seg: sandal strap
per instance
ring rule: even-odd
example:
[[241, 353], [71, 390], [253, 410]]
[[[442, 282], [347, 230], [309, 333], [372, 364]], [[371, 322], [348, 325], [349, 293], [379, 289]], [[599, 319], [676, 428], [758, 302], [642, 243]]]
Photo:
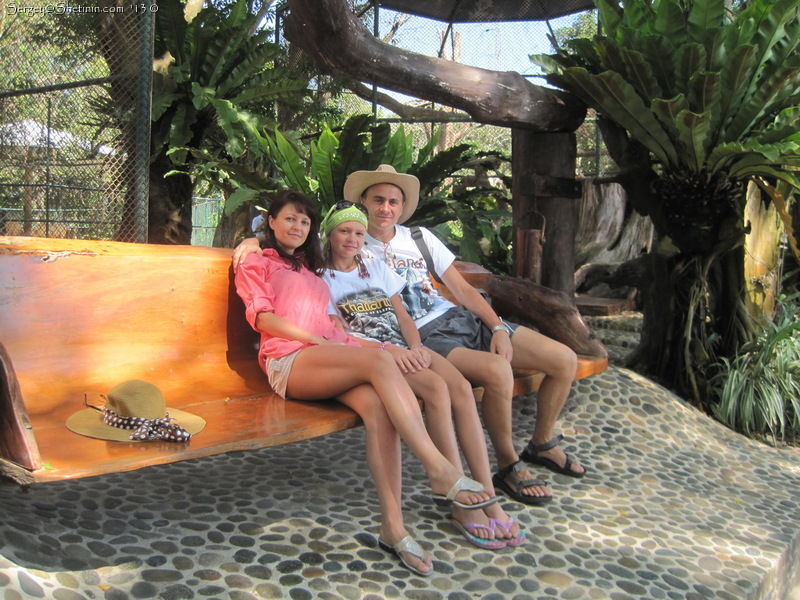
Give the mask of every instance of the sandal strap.
[[558, 434], [550, 440], [542, 444], [536, 445], [531, 442], [529, 442], [525, 449], [530, 453], [534, 455], [551, 449], [555, 447], [563, 440], [563, 434]]
[[464, 475], [462, 475], [453, 485], [446, 496], [447, 500], [452, 501], [454, 500], [458, 493], [464, 491], [478, 493], [483, 492], [485, 488], [482, 484]]
[[529, 487], [537, 486], [546, 486], [546, 482], [538, 478], [530, 479], [523, 479], [517, 478], [509, 482], [505, 479], [510, 475], [515, 474], [527, 467], [523, 461], [519, 460], [504, 468], [499, 470], [498, 475], [500, 479], [505, 480], [507, 485], [513, 485], [516, 491], [519, 492]]
[[500, 479], [504, 479], [513, 472], [517, 472], [525, 466], [522, 460], [517, 460], [509, 465], [500, 469], [497, 474]]
[[418, 558], [423, 559], [425, 558], [425, 552], [419, 543], [411, 536], [407, 535], [391, 547], [398, 553], [406, 552]]

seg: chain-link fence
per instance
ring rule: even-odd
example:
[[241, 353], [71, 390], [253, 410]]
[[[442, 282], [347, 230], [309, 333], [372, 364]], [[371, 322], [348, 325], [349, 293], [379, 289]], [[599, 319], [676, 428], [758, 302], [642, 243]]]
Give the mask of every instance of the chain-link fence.
[[[158, 6], [154, 0], [134, 4], [120, 0], [87, 0], [80, 2], [0, 0], [0, 234], [146, 241], [147, 235], [148, 179], [153, 22]], [[592, 12], [546, 21], [448, 23], [377, 7], [373, 3], [362, 16], [380, 39], [413, 51], [490, 69], [518, 71], [540, 86], [546, 84], [528, 54], [553, 51], [549, 38], [581, 34], [595, 22]], [[345, 115], [375, 111], [377, 118], [405, 124], [419, 148], [426, 142], [434, 126], [442, 127], [440, 150], [462, 142], [471, 142], [483, 150], [511, 155], [511, 131], [507, 128], [477, 124], [468, 119], [437, 123], [391, 112], [376, 102], [373, 93], [387, 94], [413, 107], [434, 108], [448, 114], [451, 109], [398, 95], [386, 89], [366, 94], [349, 93], [337, 99]], [[591, 117], [578, 132], [578, 176], [601, 176], [610, 162], [602, 151]], [[204, 217], [193, 243], [208, 244], [210, 230], [218, 216], [208, 211], [210, 206], [193, 212]]]
[[152, 0], [137, 4], [106, 1], [81, 3], [0, 0], [0, 189], [0, 234], [136, 241], [146, 240], [147, 180], [149, 146], [153, 5]]

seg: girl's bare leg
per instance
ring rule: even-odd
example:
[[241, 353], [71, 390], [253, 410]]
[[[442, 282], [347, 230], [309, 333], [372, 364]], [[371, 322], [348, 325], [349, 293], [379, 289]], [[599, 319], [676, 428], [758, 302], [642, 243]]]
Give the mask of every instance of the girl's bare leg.
[[[463, 472], [462, 461], [454, 428], [453, 413], [448, 385], [443, 378], [430, 369], [424, 369], [415, 373], [404, 375], [415, 395], [423, 399], [426, 416], [425, 422], [431, 438], [436, 446], [448, 460]], [[469, 510], [453, 506], [451, 511], [452, 516], [462, 522], [473, 535], [485, 539], [494, 539], [494, 535], [488, 527], [490, 522], [488, 515], [481, 510]], [[487, 489], [486, 491], [494, 495], [484, 441], [484, 456], [488, 481], [481, 481]], [[470, 385], [466, 383], [472, 402], [473, 411], [477, 415]], [[483, 440], [483, 431], [478, 419], [479, 436]], [[447, 363], [455, 372], [459, 379], [464, 380], [452, 366]], [[469, 524], [479, 525], [476, 527], [466, 526]], [[475, 430], [469, 433], [476, 434]], [[442, 357], [437, 357], [446, 362]]]
[[[487, 447], [482, 423], [478, 411], [471, 385], [448, 360], [433, 352], [431, 368], [446, 383], [452, 407], [452, 421], [455, 425], [455, 430], [460, 446], [470, 470], [472, 477], [483, 484], [487, 493], [495, 494]], [[469, 511], [453, 507], [453, 516], [464, 522], [488, 525], [490, 517], [505, 523], [509, 518], [498, 502], [497, 503], [483, 509], [483, 515], [469, 514]], [[508, 529], [497, 530], [494, 534], [488, 530], [480, 528], [469, 528], [470, 532], [479, 537], [486, 539], [514, 537], [519, 534], [519, 527], [516, 523]], [[427, 422], [430, 431], [431, 425], [431, 416], [428, 412]]]
[[[421, 462], [427, 473], [434, 493], [446, 494], [461, 475], [460, 471], [437, 449], [427, 432], [416, 397], [389, 353], [374, 349], [334, 344], [324, 344], [305, 348], [298, 354], [288, 378], [287, 394], [298, 399], [320, 399], [338, 395], [362, 384], [370, 384], [380, 399], [398, 433]], [[483, 502], [491, 497], [484, 492], [461, 491], [456, 498], [466, 504]]]
[[[365, 425], [366, 449], [368, 466], [376, 487], [381, 515], [381, 526], [379, 538], [391, 546], [409, 534], [404, 525], [401, 503], [401, 456], [400, 439], [383, 405], [371, 386], [364, 384], [340, 394], [338, 400], [352, 409], [360, 415]], [[422, 572], [429, 572], [433, 566], [429, 555], [422, 559], [408, 553], [404, 553], [405, 560]]]

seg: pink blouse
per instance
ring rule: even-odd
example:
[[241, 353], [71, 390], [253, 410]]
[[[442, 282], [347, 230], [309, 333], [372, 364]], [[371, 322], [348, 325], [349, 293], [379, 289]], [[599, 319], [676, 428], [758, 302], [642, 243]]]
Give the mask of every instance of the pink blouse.
[[359, 345], [334, 325], [327, 313], [330, 291], [325, 281], [303, 266], [299, 272], [293, 270], [288, 262], [280, 257], [274, 249], [265, 249], [261, 255], [254, 253], [249, 254], [235, 275], [235, 283], [237, 292], [244, 302], [246, 310], [246, 318], [253, 328], [261, 333], [259, 361], [263, 369], [267, 358], [279, 358], [311, 345], [305, 342], [275, 337], [257, 329], [256, 319], [259, 312], [272, 312], [314, 335], [355, 346]]

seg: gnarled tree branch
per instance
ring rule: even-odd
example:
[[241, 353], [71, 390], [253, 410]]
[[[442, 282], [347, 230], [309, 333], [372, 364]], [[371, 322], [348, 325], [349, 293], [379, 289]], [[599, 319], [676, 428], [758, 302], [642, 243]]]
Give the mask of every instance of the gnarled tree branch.
[[581, 124], [585, 115], [585, 107], [577, 98], [566, 93], [534, 85], [518, 73], [487, 70], [415, 53], [383, 43], [372, 35], [351, 11], [344, 0], [289, 0], [290, 14], [286, 22], [286, 37], [307, 52], [320, 70], [333, 74], [375, 84], [379, 86], [465, 111], [476, 121], [489, 124], [524, 128], [542, 132], [572, 132]]

